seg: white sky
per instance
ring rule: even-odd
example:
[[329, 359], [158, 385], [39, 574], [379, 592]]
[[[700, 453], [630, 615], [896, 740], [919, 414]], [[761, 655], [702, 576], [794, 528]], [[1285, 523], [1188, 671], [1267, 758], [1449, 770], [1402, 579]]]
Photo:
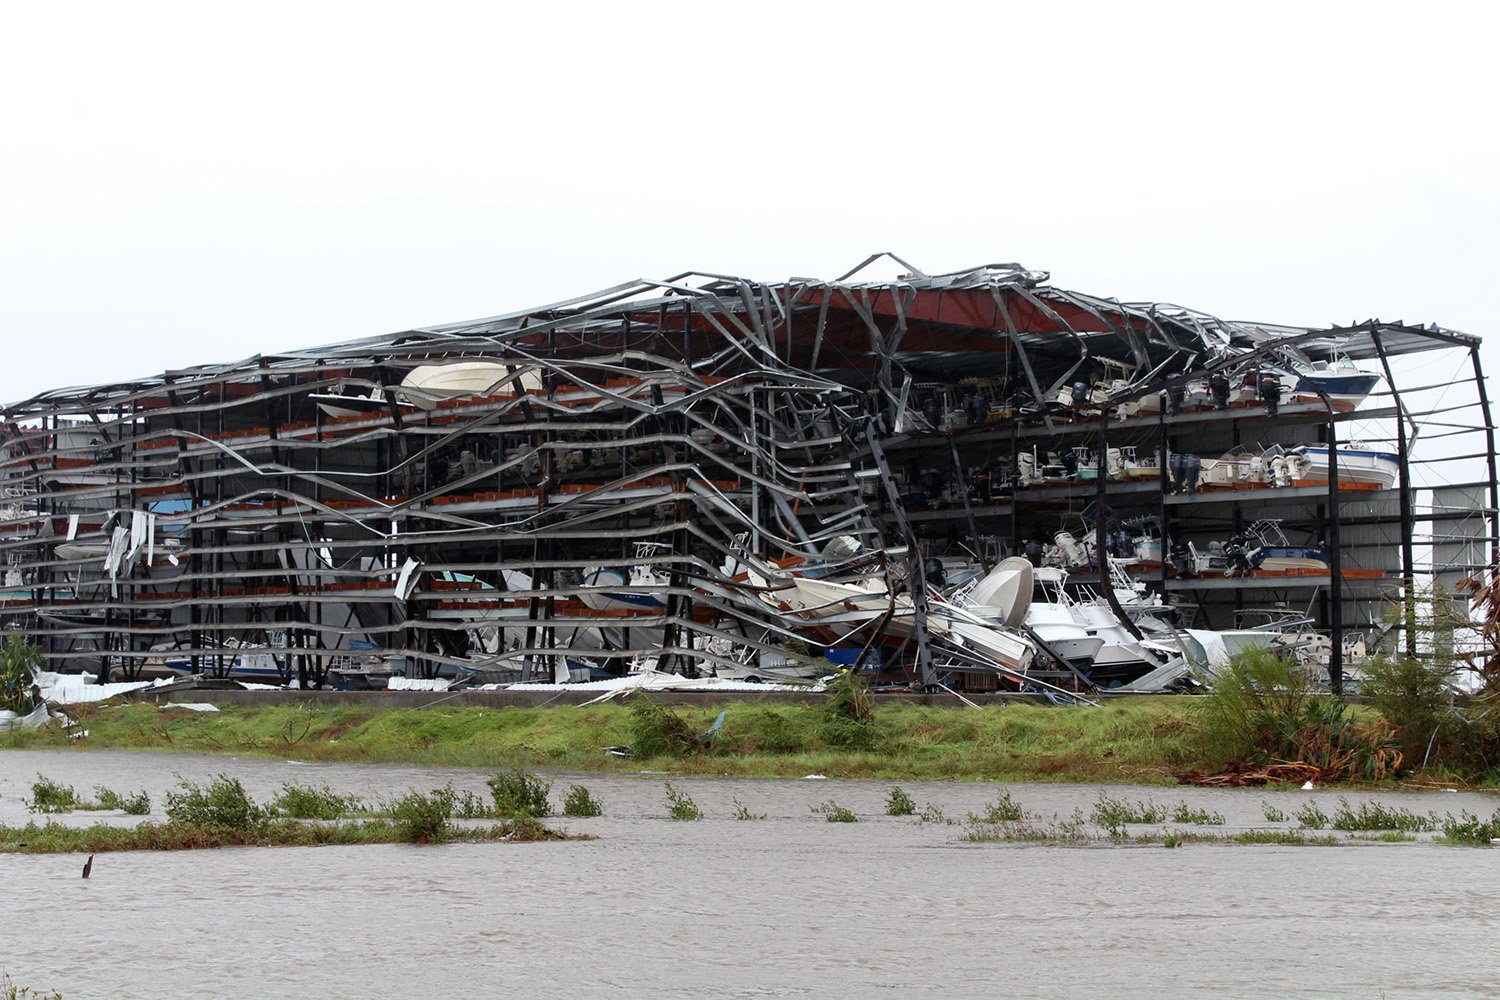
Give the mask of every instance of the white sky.
[[1433, 321], [1490, 338], [1489, 369], [1500, 372], [1500, 334], [1491, 305], [1500, 256], [1495, 4], [1283, 4], [997, 3], [524, 4], [6, 4], [0, 41], [0, 331], [0, 398], [525, 308], [634, 278], [695, 269], [770, 278], [836, 275], [876, 250], [892, 250], [929, 272], [1008, 260], [1051, 271], [1058, 286], [1131, 299], [1166, 299], [1233, 318], [1316, 324], [1370, 318]]

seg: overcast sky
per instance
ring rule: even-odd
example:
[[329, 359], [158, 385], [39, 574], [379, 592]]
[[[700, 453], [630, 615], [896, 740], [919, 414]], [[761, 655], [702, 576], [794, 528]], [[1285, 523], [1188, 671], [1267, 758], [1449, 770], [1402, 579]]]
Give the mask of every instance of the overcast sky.
[[1439, 323], [1500, 341], [1491, 300], [1500, 263], [1495, 4], [1303, 3], [1284, 4], [649, 4], [8, 4], [0, 43], [0, 91], [4, 96], [0, 215], [0, 398], [525, 308], [637, 277], [701, 270], [770, 278], [837, 275], [873, 251], [892, 250], [929, 272], [1008, 260], [1051, 271], [1055, 284], [1101, 295], [1173, 301], [1233, 318], [1316, 324], [1377, 317]]

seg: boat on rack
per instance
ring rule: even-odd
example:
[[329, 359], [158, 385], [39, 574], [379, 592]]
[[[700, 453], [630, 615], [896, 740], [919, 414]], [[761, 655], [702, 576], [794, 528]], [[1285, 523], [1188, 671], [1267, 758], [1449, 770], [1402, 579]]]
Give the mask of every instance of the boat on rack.
[[[1371, 484], [1380, 489], [1390, 489], [1399, 477], [1399, 456], [1394, 453], [1365, 449], [1355, 443], [1337, 448], [1337, 465], [1340, 482]], [[1305, 445], [1290, 449], [1290, 454], [1302, 455], [1308, 461], [1302, 479], [1326, 483], [1329, 478], [1329, 448], [1325, 445]]]

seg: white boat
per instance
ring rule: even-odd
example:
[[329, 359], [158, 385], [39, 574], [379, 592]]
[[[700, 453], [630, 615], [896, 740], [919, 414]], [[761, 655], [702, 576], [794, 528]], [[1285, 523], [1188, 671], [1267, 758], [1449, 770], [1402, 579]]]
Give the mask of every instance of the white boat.
[[[1337, 447], [1338, 474], [1341, 483], [1356, 483], [1373, 484], [1381, 489], [1391, 488], [1399, 476], [1399, 456], [1394, 453], [1364, 449], [1356, 445], [1350, 447]], [[1290, 453], [1304, 456], [1308, 460], [1304, 479], [1327, 483], [1329, 476], [1329, 448], [1325, 445], [1305, 445], [1292, 449]]]
[[541, 380], [535, 369], [484, 361], [469, 361], [419, 366], [411, 370], [403, 380], [399, 389], [400, 395], [418, 408], [429, 411], [445, 400], [489, 395], [498, 392], [536, 391], [542, 388]]

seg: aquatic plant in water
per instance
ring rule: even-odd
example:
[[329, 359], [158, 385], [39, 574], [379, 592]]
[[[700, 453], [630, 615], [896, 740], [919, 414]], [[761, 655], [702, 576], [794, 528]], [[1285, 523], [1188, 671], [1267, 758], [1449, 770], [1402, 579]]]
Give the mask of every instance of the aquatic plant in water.
[[892, 786], [887, 799], [886, 814], [892, 816], [902, 816], [913, 815], [916, 810], [915, 801], [902, 789], [898, 786]]
[[255, 804], [239, 780], [221, 773], [204, 788], [184, 780], [179, 781], [179, 790], [167, 793], [165, 810], [170, 821], [191, 826], [217, 827], [253, 833], [264, 828], [270, 818], [267, 810]]
[[735, 807], [733, 816], [736, 820], [745, 821], [763, 820], [767, 818], [765, 813], [753, 813], [746, 804], [736, 798], [733, 800]]
[[596, 817], [602, 815], [602, 806], [592, 795], [586, 787], [574, 784], [569, 786], [569, 791], [565, 799], [563, 810], [563, 815], [571, 817]]
[[1280, 809], [1267, 802], [1262, 802], [1263, 815], [1268, 822], [1274, 822], [1279, 823], [1287, 821], [1288, 817], [1286, 813]]
[[358, 809], [360, 805], [360, 797], [338, 795], [326, 784], [320, 788], [284, 783], [280, 792], [269, 804], [270, 809], [283, 816], [302, 819], [334, 820]]
[[1174, 823], [1193, 825], [1223, 825], [1225, 820], [1222, 814], [1217, 813], [1202, 809], [1194, 809], [1185, 802], [1180, 802], [1172, 814], [1171, 819]]
[[703, 813], [691, 797], [675, 788], [671, 782], [664, 782], [665, 790], [668, 800], [668, 814], [671, 819], [682, 821], [694, 821], [702, 819]]
[[513, 768], [506, 772], [498, 772], [486, 781], [492, 793], [496, 814], [502, 817], [522, 817], [539, 818], [551, 815], [548, 800], [551, 784], [519, 768]]
[[1332, 819], [1332, 826], [1337, 830], [1352, 831], [1391, 830], [1403, 832], [1422, 832], [1434, 830], [1439, 824], [1434, 816], [1424, 816], [1402, 808], [1390, 807], [1378, 802], [1363, 802], [1356, 811], [1347, 800], [1340, 797], [1339, 806]]
[[858, 822], [858, 816], [852, 811], [830, 800], [819, 805], [811, 807], [811, 812], [824, 815], [827, 822], [834, 823], [853, 823]]
[[450, 789], [440, 789], [430, 794], [424, 794], [411, 790], [391, 806], [392, 817], [403, 838], [412, 843], [439, 842], [445, 839], [448, 833], [453, 800]]
[[31, 812], [44, 813], [58, 813], [69, 812], [80, 807], [80, 803], [73, 787], [61, 784], [39, 774], [31, 787], [31, 797], [28, 803], [28, 808]]
[[1010, 791], [1002, 793], [996, 801], [988, 804], [980, 814], [969, 813], [968, 817], [969, 823], [996, 823], [1020, 821], [1026, 818], [1025, 810], [1014, 799]]
[[1500, 838], [1500, 809], [1486, 822], [1464, 810], [1458, 817], [1446, 816], [1441, 825], [1441, 839], [1447, 843], [1467, 845], [1486, 845]]
[[1320, 830], [1328, 825], [1328, 817], [1318, 806], [1315, 802], [1308, 802], [1295, 814], [1300, 826], [1304, 829]]
[[1131, 824], [1153, 824], [1163, 822], [1166, 818], [1165, 808], [1149, 802], [1132, 802], [1128, 800], [1113, 798], [1102, 792], [1093, 807], [1091, 817], [1094, 824], [1109, 831], [1113, 834], [1121, 832], [1124, 825]]

